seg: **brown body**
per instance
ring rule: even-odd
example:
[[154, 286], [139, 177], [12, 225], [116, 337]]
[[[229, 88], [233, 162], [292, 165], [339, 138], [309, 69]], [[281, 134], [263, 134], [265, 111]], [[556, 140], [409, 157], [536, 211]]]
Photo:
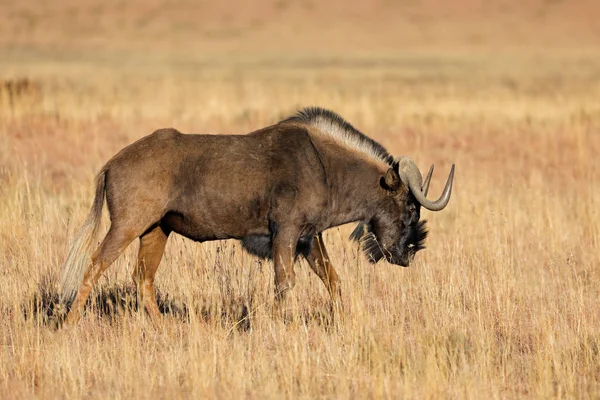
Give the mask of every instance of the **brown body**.
[[[134, 274], [142, 301], [153, 319], [159, 315], [153, 291], [154, 276], [170, 233], [174, 232], [199, 242], [220, 239], [242, 239], [250, 244], [254, 239], [266, 243], [274, 260], [276, 297], [281, 300], [294, 283], [293, 263], [298, 252], [304, 255], [312, 268], [326, 285], [335, 301], [339, 298], [338, 278], [328, 258], [320, 233], [328, 228], [353, 221], [374, 221], [380, 225], [398, 223], [398, 217], [406, 216], [405, 212], [398, 212], [411, 197], [408, 186], [385, 187], [386, 175], [394, 170], [386, 152], [379, 157], [352, 147], [355, 143], [324, 130], [322, 123], [309, 123], [298, 118], [292, 118], [276, 125], [245, 135], [199, 135], [183, 134], [173, 129], [159, 130], [123, 149], [106, 164], [98, 175], [96, 197], [88, 219], [78, 234], [67, 260], [62, 292], [66, 299], [76, 295], [66, 322], [71, 323], [77, 320], [92, 287], [100, 275], [125, 249], [136, 238], [140, 238], [139, 260]], [[95, 233], [101, 213], [105, 195], [112, 226], [89, 264], [81, 254], [83, 247], [87, 247]], [[391, 248], [396, 237], [387, 240], [381, 234], [377, 236], [382, 246]], [[312, 109], [327, 116], [326, 110]], [[396, 227], [390, 236], [398, 236]], [[387, 259], [394, 262], [392, 253]]]

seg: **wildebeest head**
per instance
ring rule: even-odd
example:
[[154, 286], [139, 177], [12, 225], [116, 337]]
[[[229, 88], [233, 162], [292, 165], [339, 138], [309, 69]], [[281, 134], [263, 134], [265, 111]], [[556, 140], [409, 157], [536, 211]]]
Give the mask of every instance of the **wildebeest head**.
[[363, 249], [370, 262], [375, 263], [385, 257], [388, 262], [402, 266], [409, 266], [414, 258], [416, 252], [424, 248], [424, 243], [428, 233], [425, 220], [420, 221], [420, 211], [422, 206], [432, 211], [442, 210], [448, 203], [451, 194], [454, 171], [453, 165], [441, 197], [434, 202], [426, 198], [433, 169], [433, 164], [424, 182], [422, 176], [415, 163], [409, 157], [401, 157], [396, 159], [393, 165], [381, 179], [380, 184], [387, 194], [394, 201], [387, 201], [375, 214], [370, 220], [359, 224], [352, 234], [351, 239], [362, 241]]

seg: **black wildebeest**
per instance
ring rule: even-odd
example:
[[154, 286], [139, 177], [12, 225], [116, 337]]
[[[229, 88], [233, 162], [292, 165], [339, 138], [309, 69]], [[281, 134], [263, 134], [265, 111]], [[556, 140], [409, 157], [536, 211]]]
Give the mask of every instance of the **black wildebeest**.
[[[407, 266], [421, 247], [426, 235], [424, 221], [420, 221], [420, 206], [435, 211], [443, 209], [450, 199], [454, 170], [453, 165], [441, 197], [433, 202], [426, 197], [431, 171], [423, 184], [421, 174], [415, 163], [407, 157], [394, 158], [379, 144], [360, 132], [333, 112], [318, 108], [309, 108], [276, 124], [245, 135], [207, 135], [183, 134], [174, 129], [161, 129], [127, 146], [106, 163], [97, 176], [95, 197], [89, 215], [77, 234], [66, 260], [62, 284], [63, 299], [72, 304], [65, 323], [72, 324], [78, 320], [90, 291], [99, 277], [135, 238], [140, 238], [138, 261], [133, 274], [142, 304], [154, 321], [160, 315], [154, 292], [154, 278], [170, 233], [174, 232], [199, 242], [234, 238], [240, 240], [250, 252], [274, 259], [276, 300], [280, 303], [296, 281], [293, 266], [297, 254], [303, 255], [313, 270], [325, 284], [334, 302], [339, 300], [339, 279], [328, 258], [321, 235], [325, 229], [355, 221], [362, 221], [352, 237], [364, 239], [364, 250], [372, 263], [384, 258], [391, 263]], [[111, 220], [110, 229], [89, 263], [86, 253], [97, 232], [105, 197]]]

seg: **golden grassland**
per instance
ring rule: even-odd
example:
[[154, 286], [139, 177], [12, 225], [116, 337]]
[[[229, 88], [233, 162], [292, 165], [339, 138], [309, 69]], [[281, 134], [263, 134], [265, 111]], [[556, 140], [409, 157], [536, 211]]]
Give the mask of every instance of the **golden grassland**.
[[[589, 15], [567, 2], [546, 2], [540, 18], [536, 2], [524, 2], [539, 31], [555, 23], [557, 28], [533, 39], [521, 23], [501, 40], [507, 20], [496, 21], [480, 37], [471, 37], [480, 14], [433, 24], [425, 31], [394, 29], [388, 20], [381, 22], [404, 41], [416, 40], [417, 47], [395, 52], [385, 29], [373, 30], [379, 20], [364, 10], [362, 22], [348, 14], [312, 36], [289, 26], [279, 41], [265, 43], [280, 28], [267, 22], [295, 12], [300, 20], [317, 8], [326, 8], [305, 28], [320, 24], [331, 10], [319, 3], [281, 2], [268, 12], [249, 10], [239, 22], [224, 10], [215, 11], [227, 24], [195, 25], [188, 21], [185, 6], [167, 32], [161, 22], [128, 19], [136, 10], [111, 1], [93, 13], [74, 7], [62, 17], [63, 29], [52, 29], [44, 16], [51, 12], [26, 1], [3, 7], [0, 74], [0, 327], [0, 398], [405, 398], [597, 398], [600, 391], [600, 160], [600, 59]], [[296, 265], [297, 283], [291, 295], [292, 318], [285, 321], [273, 316], [273, 266], [248, 255], [233, 241], [197, 244], [173, 234], [156, 277], [160, 300], [167, 312], [162, 326], [153, 327], [142, 313], [130, 312], [136, 296], [130, 276], [137, 252], [137, 242], [105, 273], [79, 326], [66, 331], [51, 329], [47, 320], [61, 267], [70, 241], [92, 203], [94, 173], [119, 149], [156, 129], [171, 126], [189, 133], [241, 133], [264, 127], [310, 104], [331, 108], [397, 155], [410, 155], [423, 170], [436, 163], [431, 195], [439, 194], [452, 162], [458, 166], [449, 208], [439, 213], [423, 212], [431, 230], [425, 249], [408, 270], [385, 263], [370, 265], [348, 237], [352, 226], [334, 228], [324, 234], [330, 255], [342, 279], [345, 312], [334, 324], [327, 320], [329, 298], [324, 287], [303, 261]], [[425, 39], [442, 37], [450, 29], [447, 45], [472, 40], [461, 51], [428, 47]], [[332, 57], [310, 51], [321, 33], [339, 47]], [[470, 52], [489, 43], [518, 41], [521, 33], [529, 47]], [[200, 28], [210, 44], [190, 44], [193, 54], [175, 44]], [[313, 40], [300, 51], [276, 55], [294, 35]], [[238, 41], [250, 43], [250, 51], [266, 46], [261, 55], [225, 55]], [[350, 44], [347, 25], [373, 35]], [[417, 21], [438, 21], [428, 13], [402, 11]], [[122, 21], [122, 31], [104, 36], [102, 28]], [[368, 50], [371, 41], [376, 51], [344, 51], [353, 44]], [[458, 10], [475, 10], [471, 1], [463, 0]], [[431, 10], [443, 5], [425, 0]], [[465, 23], [464, 31], [447, 28]], [[544, 46], [561, 38], [555, 49]]]
[[[250, 397], [424, 397], [596, 397], [600, 387], [600, 314], [597, 304], [600, 292], [600, 214], [599, 210], [600, 91], [598, 58], [565, 62], [499, 58], [403, 59], [373, 66], [368, 59], [356, 64], [294, 68], [180, 68], [114, 69], [83, 64], [60, 67], [45, 62], [22, 70], [27, 83], [5, 80], [2, 87], [0, 174], [0, 300], [3, 323], [0, 335], [0, 397]], [[372, 267], [347, 238], [348, 226], [327, 231], [326, 241], [343, 281], [345, 314], [334, 326], [322, 318], [329, 308], [326, 290], [303, 262], [296, 266], [298, 281], [291, 298], [296, 318], [286, 322], [271, 316], [273, 267], [248, 255], [234, 241], [198, 244], [172, 236], [158, 274], [158, 286], [164, 303], [189, 309], [188, 317], [168, 316], [157, 330], [138, 312], [106, 313], [100, 300], [73, 330], [55, 332], [47, 326], [41, 313], [31, 318], [40, 288], [51, 294], [70, 239], [91, 203], [94, 173], [116, 150], [159, 127], [174, 126], [186, 132], [244, 132], [270, 124], [301, 106], [315, 104], [333, 108], [396, 154], [409, 154], [425, 170], [431, 162], [438, 166], [431, 192], [439, 193], [451, 162], [458, 164], [455, 188], [449, 208], [439, 213], [424, 212], [431, 230], [427, 249], [418, 254], [415, 265], [406, 270], [383, 262]], [[105, 294], [129, 285], [136, 244], [100, 280]]]

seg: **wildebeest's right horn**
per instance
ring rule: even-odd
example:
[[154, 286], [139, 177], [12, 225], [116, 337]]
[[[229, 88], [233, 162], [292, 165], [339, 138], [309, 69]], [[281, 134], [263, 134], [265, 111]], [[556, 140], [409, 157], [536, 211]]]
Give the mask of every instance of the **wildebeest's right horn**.
[[421, 184], [422, 180], [421, 173], [413, 160], [407, 157], [402, 157], [397, 160], [398, 164], [398, 172], [403, 183], [408, 186], [418, 202], [424, 207], [432, 211], [440, 211], [446, 207], [450, 199], [454, 175], [455, 165], [453, 164], [443, 192], [439, 199], [435, 201], [428, 200], [426, 197], [433, 168], [432, 166], [426, 178], [425, 183]]

